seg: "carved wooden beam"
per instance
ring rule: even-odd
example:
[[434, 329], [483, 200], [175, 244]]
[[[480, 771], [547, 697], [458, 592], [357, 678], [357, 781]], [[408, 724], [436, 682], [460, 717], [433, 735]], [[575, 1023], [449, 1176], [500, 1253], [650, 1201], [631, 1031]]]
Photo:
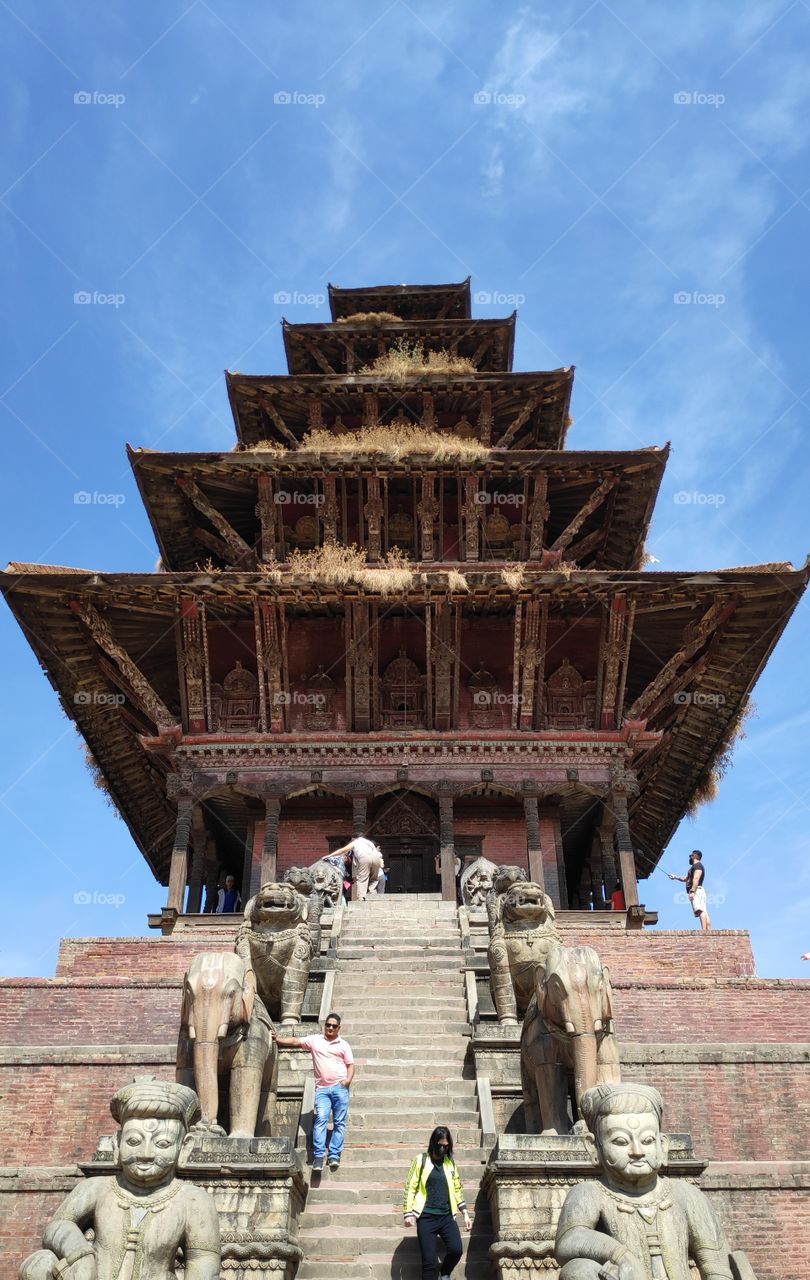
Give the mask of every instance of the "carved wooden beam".
[[258, 492], [258, 500], [255, 508], [255, 512], [260, 523], [260, 536], [261, 556], [263, 561], [270, 561], [276, 558], [276, 540], [275, 536], [276, 518], [276, 505], [273, 500], [273, 485], [271, 476], [262, 474], [258, 478], [257, 484]]
[[690, 660], [706, 642], [712, 632], [721, 626], [733, 613], [736, 607], [736, 601], [727, 602], [721, 601], [711, 606], [693, 629], [690, 638], [670, 658], [637, 698], [627, 713], [626, 719], [642, 719], [647, 717], [648, 709], [656, 700], [661, 692], [667, 687], [681, 666]]
[[205, 649], [203, 644], [202, 625], [199, 608], [195, 599], [185, 598], [181, 601], [180, 614], [180, 629], [181, 667], [184, 680], [188, 733], [193, 734], [206, 733], [205, 701]]
[[299, 334], [297, 339], [321, 370], [323, 372], [329, 375], [335, 375], [338, 371], [334, 369], [326, 359], [321, 350], [319, 345], [307, 336]]
[[554, 551], [561, 551], [567, 548], [581, 528], [585, 521], [603, 502], [618, 483], [619, 477], [613, 473], [603, 479], [599, 486], [595, 489], [574, 518], [555, 541], [550, 549]]
[[69, 606], [84, 624], [94, 641], [122, 672], [137, 696], [141, 707], [160, 730], [169, 728], [176, 724], [176, 717], [170, 711], [128, 653], [114, 638], [109, 624], [88, 601], [73, 600]]
[[470, 562], [479, 560], [479, 532], [483, 511], [482, 504], [478, 502], [479, 482], [477, 475], [467, 475], [464, 479], [464, 500], [463, 507], [465, 538], [464, 543], [466, 561]]
[[320, 515], [324, 532], [324, 541], [329, 542], [337, 542], [338, 506], [336, 488], [336, 476], [328, 475], [323, 479], [324, 500]]
[[529, 520], [530, 528], [529, 551], [529, 559], [535, 560], [540, 559], [543, 548], [546, 524], [550, 511], [547, 495], [548, 479], [546, 474], [540, 474], [535, 477], [533, 498]]
[[273, 403], [272, 399], [269, 395], [265, 395], [259, 402], [260, 407], [270, 418], [281, 435], [295, 448], [299, 448], [299, 441], [292, 431], [287, 426]]
[[228, 548], [235, 563], [246, 562], [252, 565], [256, 563], [255, 550], [247, 544], [220, 512], [216, 509], [191, 476], [179, 476], [175, 482], [195, 508], [211, 522]]
[[582, 560], [605, 541], [606, 527], [603, 525], [571, 545], [568, 550], [567, 560], [580, 565]]
[[231, 551], [222, 539], [198, 526], [194, 526], [192, 532], [194, 538], [209, 550], [212, 551], [227, 564], [231, 564]]
[[598, 726], [603, 729], [612, 729], [616, 727], [616, 705], [621, 661], [624, 650], [624, 641], [627, 612], [627, 601], [624, 595], [618, 594], [611, 600], [607, 621], [607, 627], [602, 655], [602, 667]]
[[481, 394], [480, 408], [478, 420], [478, 436], [481, 442], [486, 445], [490, 444], [493, 421], [492, 406], [492, 396], [491, 392], [487, 391]]
[[310, 432], [324, 430], [324, 425], [321, 396], [317, 395], [309, 399], [307, 403], [307, 413], [308, 429]]
[[496, 443], [497, 447], [502, 448], [510, 444], [516, 435], [528, 420], [538, 403], [539, 397], [535, 396], [529, 399], [508, 428], [501, 436]]

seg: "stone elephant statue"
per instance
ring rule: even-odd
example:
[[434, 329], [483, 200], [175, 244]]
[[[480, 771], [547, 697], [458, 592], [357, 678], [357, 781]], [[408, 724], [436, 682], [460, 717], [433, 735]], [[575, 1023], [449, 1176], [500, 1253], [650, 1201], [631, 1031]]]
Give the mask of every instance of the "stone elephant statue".
[[225, 952], [208, 952], [195, 956], [184, 978], [181, 1023], [177, 1049], [176, 1081], [196, 1090], [202, 1111], [199, 1125], [218, 1133], [225, 1133], [218, 1122], [221, 1077], [229, 1073], [230, 1137], [270, 1136], [274, 1120], [276, 1093], [277, 1053], [272, 1036], [272, 1023], [260, 998], [256, 996], [252, 973], [238, 954]]
[[573, 1077], [573, 1095], [578, 1106], [584, 1091], [600, 1083], [619, 1083], [621, 1078], [618, 1052], [612, 1026], [612, 997], [609, 972], [593, 948], [557, 946], [547, 954], [545, 966], [535, 971], [535, 992], [525, 1017], [520, 1046], [521, 1077], [527, 1131], [563, 1134], [569, 1132], [568, 1108], [569, 1086]]

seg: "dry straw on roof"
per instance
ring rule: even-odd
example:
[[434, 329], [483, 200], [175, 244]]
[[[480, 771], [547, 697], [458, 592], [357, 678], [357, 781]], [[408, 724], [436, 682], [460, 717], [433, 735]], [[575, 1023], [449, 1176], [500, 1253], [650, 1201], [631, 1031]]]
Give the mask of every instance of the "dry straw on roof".
[[685, 811], [687, 816], [694, 817], [701, 805], [712, 802], [717, 796], [720, 783], [730, 767], [735, 749], [738, 743], [747, 736], [747, 724], [756, 711], [755, 703], [749, 699], [738, 711], [727, 727], [712, 761], [699, 780], [693, 791], [689, 804]]
[[525, 575], [525, 564], [519, 563], [512, 566], [502, 568], [501, 575], [503, 581], [511, 590], [516, 591], [520, 590], [524, 583]]
[[398, 422], [394, 424], [362, 428], [356, 431], [335, 435], [323, 430], [313, 430], [303, 437], [301, 452], [322, 452], [364, 455], [377, 455], [386, 460], [395, 462], [414, 455], [424, 456], [434, 463], [469, 463], [486, 460], [491, 450], [481, 442], [428, 430], [415, 424], [411, 425]]
[[378, 566], [367, 564], [365, 551], [353, 546], [346, 546], [333, 542], [326, 542], [320, 547], [304, 552], [296, 550], [289, 555], [289, 567], [291, 576], [305, 578], [314, 583], [340, 587], [353, 583], [378, 594], [388, 595], [405, 593], [413, 583], [415, 576], [412, 567], [398, 548], [392, 548]]
[[358, 312], [348, 316], [338, 318], [335, 323], [339, 325], [367, 324], [372, 325], [380, 325], [386, 323], [402, 323], [402, 317], [387, 311], [371, 311], [369, 312]]
[[425, 352], [423, 344], [399, 340], [385, 353], [368, 365], [360, 369], [358, 373], [378, 375], [396, 383], [403, 383], [423, 373], [442, 373], [462, 375], [472, 375], [478, 371], [470, 359], [453, 355], [446, 350]]

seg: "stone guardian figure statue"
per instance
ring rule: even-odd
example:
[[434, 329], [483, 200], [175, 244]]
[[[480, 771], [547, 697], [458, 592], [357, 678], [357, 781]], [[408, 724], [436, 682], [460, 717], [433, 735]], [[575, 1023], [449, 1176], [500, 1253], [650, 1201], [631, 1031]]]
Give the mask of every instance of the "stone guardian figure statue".
[[117, 1138], [118, 1171], [112, 1176], [89, 1177], [78, 1184], [58, 1208], [43, 1232], [43, 1248], [26, 1258], [19, 1269], [19, 1280], [154, 1280], [174, 1280], [178, 1252], [182, 1249], [185, 1265], [184, 1280], [219, 1280], [221, 1259], [218, 1212], [208, 1192], [175, 1176], [184, 1138], [200, 1113], [196, 1093], [184, 1085], [139, 1079], [116, 1092], [109, 1109], [121, 1128]]

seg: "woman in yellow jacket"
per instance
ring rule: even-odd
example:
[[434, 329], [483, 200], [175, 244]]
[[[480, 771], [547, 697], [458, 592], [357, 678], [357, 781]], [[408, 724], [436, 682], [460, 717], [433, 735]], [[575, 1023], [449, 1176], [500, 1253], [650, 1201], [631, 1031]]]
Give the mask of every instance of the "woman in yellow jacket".
[[[462, 1255], [462, 1242], [455, 1216], [461, 1210], [466, 1230], [471, 1230], [472, 1222], [465, 1203], [462, 1185], [454, 1159], [452, 1138], [447, 1126], [437, 1126], [431, 1134], [427, 1151], [414, 1157], [406, 1181], [403, 1200], [404, 1221], [407, 1227], [416, 1226], [422, 1258], [422, 1280], [435, 1280], [439, 1277], [449, 1277]], [[440, 1237], [446, 1250], [440, 1273], [438, 1257], [438, 1241]]]

